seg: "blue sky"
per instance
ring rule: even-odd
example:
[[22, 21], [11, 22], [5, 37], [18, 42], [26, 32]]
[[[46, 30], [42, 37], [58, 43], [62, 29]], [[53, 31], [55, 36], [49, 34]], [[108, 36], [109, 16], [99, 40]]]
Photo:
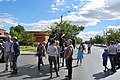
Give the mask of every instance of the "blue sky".
[[70, 11], [70, 13], [67, 13], [63, 14], [63, 20], [71, 21], [73, 23], [71, 24], [81, 25], [85, 26], [85, 30], [79, 33], [78, 37], [84, 38], [82, 39], [87, 40], [91, 37], [93, 37], [98, 34], [102, 35], [103, 34], [103, 30], [106, 30], [110, 28], [116, 28], [116, 29], [120, 28], [120, 4], [120, 0], [80, 0], [0, 0], [0, 28], [7, 30], [9, 33], [9, 28], [12, 26], [18, 25], [19, 24], [23, 26], [26, 30], [37, 29], [45, 30], [49, 28], [47, 27], [51, 25], [55, 22], [60, 22], [60, 17], [62, 14], [63, 13], [67, 11]]

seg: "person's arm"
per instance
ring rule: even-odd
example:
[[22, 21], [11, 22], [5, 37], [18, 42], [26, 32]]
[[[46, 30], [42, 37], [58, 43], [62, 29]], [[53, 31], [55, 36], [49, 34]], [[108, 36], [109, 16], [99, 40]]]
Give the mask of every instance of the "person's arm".
[[56, 46], [55, 47], [56, 52], [55, 50], [56, 55], [58, 55], [58, 50]]
[[4, 49], [4, 53], [6, 53], [6, 45], [5, 43]]
[[111, 46], [109, 46], [108, 48], [108, 52], [109, 54], [111, 50]]

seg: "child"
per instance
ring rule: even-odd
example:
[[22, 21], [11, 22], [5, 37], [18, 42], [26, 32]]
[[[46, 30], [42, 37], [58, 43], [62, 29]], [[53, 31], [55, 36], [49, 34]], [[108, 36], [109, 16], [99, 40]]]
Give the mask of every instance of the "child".
[[79, 59], [80, 61], [80, 67], [82, 63], [83, 54], [82, 53], [82, 48], [80, 44], [79, 48], [76, 49], [78, 49], [77, 60], [77, 67], [78, 65]]
[[109, 54], [107, 49], [104, 49], [104, 51], [102, 55], [103, 61], [103, 65], [105, 69], [104, 70], [105, 73], [107, 69], [108, 70], [107, 66], [108, 54]]

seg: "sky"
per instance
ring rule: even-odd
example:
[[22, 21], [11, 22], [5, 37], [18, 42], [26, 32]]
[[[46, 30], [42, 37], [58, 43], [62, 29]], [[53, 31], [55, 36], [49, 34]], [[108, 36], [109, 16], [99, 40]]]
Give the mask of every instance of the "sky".
[[[120, 27], [120, 0], [0, 0], [0, 28], [3, 29], [7, 30], [9, 32], [10, 27], [13, 26], [20, 25], [24, 26], [25, 30], [30, 30], [35, 29], [39, 30], [39, 29], [43, 30], [47, 30], [48, 28], [48, 26], [53, 25], [54, 22], [60, 22], [61, 16], [61, 15], [63, 16], [62, 20], [65, 21], [70, 21], [71, 23], [72, 24], [85, 26], [85, 27], [84, 31], [81, 32], [76, 36], [81, 38], [85, 41], [86, 40], [88, 40], [96, 35], [103, 35], [103, 32], [107, 30], [112, 28], [115, 29], [119, 29]], [[71, 12], [68, 12], [69, 11]]]

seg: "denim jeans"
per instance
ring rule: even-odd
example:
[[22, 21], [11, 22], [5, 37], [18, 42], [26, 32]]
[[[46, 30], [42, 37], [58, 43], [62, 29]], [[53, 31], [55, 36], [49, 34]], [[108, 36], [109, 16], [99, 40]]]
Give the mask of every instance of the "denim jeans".
[[17, 64], [17, 60], [18, 56], [17, 55], [13, 55], [13, 72], [17, 73], [18, 69]]

